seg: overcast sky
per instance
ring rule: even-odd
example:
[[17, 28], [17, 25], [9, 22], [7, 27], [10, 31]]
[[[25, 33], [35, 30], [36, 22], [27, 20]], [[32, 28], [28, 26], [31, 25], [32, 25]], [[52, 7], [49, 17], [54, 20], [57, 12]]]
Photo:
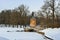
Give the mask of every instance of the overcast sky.
[[1, 10], [10, 9], [16, 8], [20, 5], [23, 4], [27, 6], [28, 8], [29, 6], [29, 10], [32, 11], [36, 11], [40, 9], [40, 8], [43, 4], [43, 0], [0, 0], [0, 12]]

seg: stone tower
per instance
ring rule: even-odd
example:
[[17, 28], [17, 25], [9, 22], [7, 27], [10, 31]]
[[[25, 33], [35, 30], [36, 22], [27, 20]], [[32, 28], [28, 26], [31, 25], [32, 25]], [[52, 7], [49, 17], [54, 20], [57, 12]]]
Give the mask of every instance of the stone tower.
[[35, 26], [36, 28], [36, 18], [34, 16], [34, 12], [32, 12], [32, 17], [30, 19], [30, 27], [34, 28]]

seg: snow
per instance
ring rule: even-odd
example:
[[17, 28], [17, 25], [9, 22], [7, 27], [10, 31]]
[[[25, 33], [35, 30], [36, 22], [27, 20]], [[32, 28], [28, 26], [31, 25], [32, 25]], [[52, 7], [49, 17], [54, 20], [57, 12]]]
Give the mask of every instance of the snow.
[[42, 32], [45, 32], [45, 35], [55, 40], [60, 40], [60, 28], [55, 28], [51, 29], [53, 28], [50, 28], [42, 30]]
[[[16, 28], [8, 27], [0, 27], [0, 39], [3, 40], [3, 39], [6, 40], [44, 40], [43, 36], [42, 35], [35, 32], [16, 32], [16, 30], [20, 30], [20, 28]], [[8, 31], [10, 32], [7, 32]], [[2, 38], [1, 39], [1, 37], [2, 37]], [[5, 38], [7, 39], [4, 39]]]
[[[6, 27], [3, 25], [4, 26], [0, 25], [1, 26], [0, 29], [0, 40], [47, 40], [43, 38], [45, 37], [44, 36], [35, 32], [19, 32], [16, 30], [18, 30], [20, 31], [25, 29], [21, 28], [16, 28], [18, 27], [12, 28], [12, 26], [10, 27]], [[45, 32], [45, 34], [46, 36], [55, 40], [60, 40], [60, 28], [52, 28], [54, 29], [50, 28], [46, 28], [48, 29], [41, 30], [39, 31]]]
[[9, 40], [9, 39], [2, 37], [0, 37], [0, 40]]
[[7, 32], [3, 33], [0, 33], [0, 36], [7, 38], [11, 40], [16, 40], [14, 39], [19, 40], [41, 40], [39, 39], [44, 40], [42, 36], [43, 35], [40, 35], [36, 33], [33, 33], [29, 32], [31, 33], [27, 32]]

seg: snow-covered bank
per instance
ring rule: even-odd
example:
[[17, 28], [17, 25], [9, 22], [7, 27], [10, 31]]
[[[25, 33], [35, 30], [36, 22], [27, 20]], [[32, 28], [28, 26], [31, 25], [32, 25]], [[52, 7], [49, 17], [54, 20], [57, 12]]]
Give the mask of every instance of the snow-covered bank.
[[8, 27], [0, 27], [0, 32], [5, 32], [9, 31], [12, 32], [16, 32], [17, 30], [21, 31], [25, 30], [22, 28], [18, 28], [14, 27], [16, 28]]
[[0, 37], [0, 40], [9, 40], [9, 39], [2, 37]]
[[55, 40], [60, 40], [60, 28], [55, 28], [51, 29], [53, 28], [50, 28], [42, 30], [42, 32], [45, 32], [45, 35]]
[[[0, 39], [3, 40], [3, 39], [4, 38], [6, 38], [6, 40], [8, 39], [11, 40], [44, 40], [43, 36], [42, 35], [35, 32], [16, 32], [16, 30], [21, 30], [21, 28], [17, 28], [5, 27], [0, 27], [0, 37], [3, 37], [3, 38], [1, 38]], [[12, 32], [7, 32], [7, 31], [11, 31]]]
[[3, 32], [5, 33], [0, 33], [0, 36], [3, 37], [8, 38], [10, 40], [44, 40], [43, 36], [37, 33], [31, 32]]
[[[23, 28], [19, 28], [15, 27], [14, 28], [10, 27], [0, 27], [0, 39], [3, 40], [4, 40], [5, 37], [5, 40], [47, 40], [43, 38], [45, 37], [44, 36], [35, 32], [17, 32], [17, 30], [25, 30]], [[51, 29], [53, 28], [47, 28], [49, 29], [39, 30], [46, 33], [45, 34], [46, 36], [55, 40], [60, 40], [60, 28], [55, 28]], [[6, 32], [9, 31], [11, 32]]]

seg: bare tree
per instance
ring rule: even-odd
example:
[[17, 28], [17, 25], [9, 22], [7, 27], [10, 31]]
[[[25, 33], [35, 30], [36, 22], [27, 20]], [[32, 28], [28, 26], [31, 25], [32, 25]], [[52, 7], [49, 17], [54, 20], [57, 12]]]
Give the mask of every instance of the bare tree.
[[[57, 0], [45, 0], [45, 3], [42, 7], [42, 12], [46, 14], [47, 18], [48, 21], [49, 15], [53, 16], [52, 17], [52, 23], [54, 28], [54, 22], [56, 10], [57, 5], [56, 7], [56, 4]], [[58, 12], [58, 11], [57, 10], [57, 12]]]

